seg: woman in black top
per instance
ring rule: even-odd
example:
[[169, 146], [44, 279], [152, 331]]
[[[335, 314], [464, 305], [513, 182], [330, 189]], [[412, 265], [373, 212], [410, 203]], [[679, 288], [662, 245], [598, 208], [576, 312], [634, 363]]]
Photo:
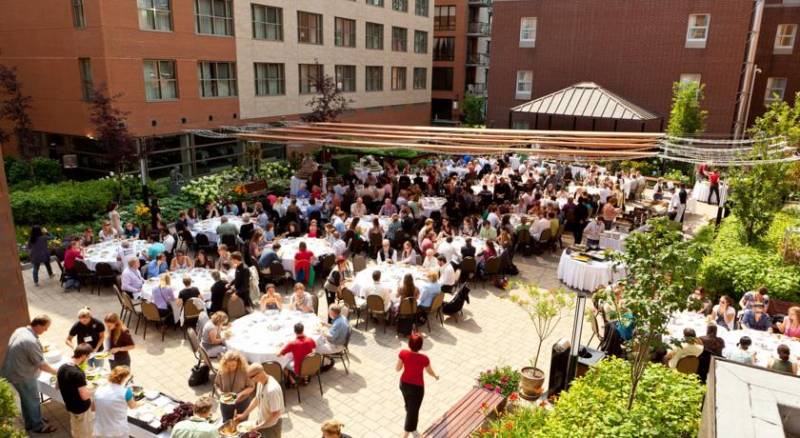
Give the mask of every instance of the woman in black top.
[[42, 264], [44, 265], [50, 278], [54, 277], [50, 262], [50, 252], [48, 248], [48, 241], [54, 237], [44, 228], [37, 225], [32, 227], [28, 245], [30, 257], [33, 267], [32, 272], [35, 285], [39, 287], [39, 269]]
[[223, 307], [224, 298], [227, 290], [227, 283], [222, 279], [219, 271], [215, 270], [211, 272], [211, 276], [215, 281], [210, 290], [211, 294], [211, 305], [207, 312], [212, 313], [224, 310]]

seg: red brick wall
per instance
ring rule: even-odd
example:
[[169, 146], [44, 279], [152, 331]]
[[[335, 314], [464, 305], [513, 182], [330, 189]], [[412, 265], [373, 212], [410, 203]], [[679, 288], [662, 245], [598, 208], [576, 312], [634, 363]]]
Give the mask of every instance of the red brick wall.
[[18, 327], [25, 325], [29, 322], [28, 305], [19, 263], [13, 221], [10, 206], [9, 194], [4, 170], [2, 149], [0, 152], [0, 251], [3, 255], [0, 264], [0, 305], [4, 316], [0, 321], [0, 361], [2, 361], [9, 338], [12, 332]]
[[[705, 108], [709, 111], [708, 132], [729, 133], [734, 119], [736, 101], [752, 4], [751, 0], [610, 0], [596, 1], [574, 0], [499, 0], [493, 4], [492, 53], [489, 81], [489, 104], [488, 123], [496, 127], [507, 127], [508, 109], [523, 102], [514, 99], [516, 70], [533, 70], [533, 98], [537, 98], [581, 81], [595, 82], [639, 106], [666, 117], [670, 107], [672, 84], [684, 73], [700, 73], [706, 86]], [[688, 18], [690, 13], [711, 13], [711, 25], [706, 49], [684, 49]], [[518, 48], [520, 17], [538, 17], [535, 48]]]
[[469, 8], [466, 0], [435, 0], [435, 6], [456, 6], [456, 25], [455, 30], [449, 31], [434, 31], [434, 37], [454, 37], [455, 47], [454, 61], [433, 61], [433, 67], [453, 67], [453, 87], [451, 91], [436, 90], [432, 90], [432, 98], [437, 99], [447, 99], [459, 102], [458, 109], [453, 111], [453, 119], [458, 120], [460, 115], [461, 105], [465, 92], [467, 45], [467, 35], [469, 15]]

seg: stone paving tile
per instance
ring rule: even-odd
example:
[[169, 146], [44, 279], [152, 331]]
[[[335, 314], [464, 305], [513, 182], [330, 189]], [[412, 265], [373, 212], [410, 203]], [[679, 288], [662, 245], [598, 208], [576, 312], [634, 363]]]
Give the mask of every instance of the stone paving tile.
[[[365, 331], [363, 321], [352, 335], [350, 375], [346, 375], [340, 364], [322, 376], [324, 395], [320, 397], [317, 385], [301, 388], [302, 404], [298, 404], [296, 390], [290, 389], [285, 392], [286, 410], [283, 427], [285, 437], [319, 437], [319, 423], [335, 417], [346, 425], [345, 431], [355, 437], [392, 437], [401, 435], [404, 415], [402, 398], [398, 388], [399, 375], [394, 371], [397, 354], [404, 345], [390, 326], [384, 335], [382, 326], [371, 325]], [[471, 304], [466, 305], [463, 318], [445, 320], [445, 326], [432, 324], [432, 333], [424, 327], [425, 339], [424, 352], [430, 356], [434, 369], [442, 376], [440, 381], [429, 380], [419, 422], [421, 431], [448, 409], [472, 387], [480, 371], [498, 365], [525, 366], [535, 352], [536, 341], [531, 322], [522, 310], [505, 298], [509, 293], [476, 282], [472, 287]], [[152, 326], [143, 341], [141, 326], [134, 337], [137, 347], [132, 353], [132, 368], [136, 381], [146, 387], [157, 388], [177, 398], [189, 401], [210, 391], [210, 384], [192, 389], [187, 385], [188, 373], [196, 361], [180, 331], [168, 331], [164, 343]], [[48, 313], [53, 319], [52, 327], [44, 336], [45, 341], [61, 346], [80, 306], [89, 306], [100, 319], [106, 312], [119, 311], [119, 303], [110, 290], [102, 290], [98, 296], [87, 291], [63, 293], [55, 280], [45, 280], [40, 288], [33, 287], [29, 270], [25, 276], [31, 314]], [[526, 258], [518, 257], [514, 260], [521, 272], [513, 280], [533, 282], [543, 287], [558, 287], [556, 272], [558, 253]], [[45, 403], [45, 413], [61, 430], [52, 437], [68, 437], [68, 422], [64, 408], [56, 403]], [[570, 337], [572, 317], [563, 319], [553, 336], [542, 349], [540, 368], [549, 368], [550, 347], [559, 337]], [[590, 327], [584, 326], [584, 342], [590, 337]]]

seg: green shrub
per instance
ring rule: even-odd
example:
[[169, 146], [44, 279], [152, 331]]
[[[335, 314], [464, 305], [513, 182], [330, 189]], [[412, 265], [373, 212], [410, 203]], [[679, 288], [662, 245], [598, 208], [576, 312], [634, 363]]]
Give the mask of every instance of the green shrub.
[[337, 155], [331, 158], [331, 163], [335, 171], [338, 176], [343, 176], [348, 175], [350, 171], [353, 163], [357, 161], [356, 155], [347, 154], [345, 155]]
[[695, 375], [686, 375], [660, 365], [649, 365], [645, 372], [636, 395], [636, 400], [631, 410], [626, 409], [630, 383], [630, 364], [625, 360], [612, 358], [603, 361], [583, 377], [574, 382], [569, 390], [562, 393], [551, 411], [535, 407], [521, 407], [491, 423], [477, 434], [482, 438], [487, 438], [622, 437], [690, 437], [697, 436], [701, 414], [701, 407], [705, 390]]
[[[736, 301], [745, 292], [763, 285], [767, 287], [771, 296], [783, 300], [796, 302], [800, 301], [800, 267], [789, 265], [783, 262], [780, 247], [786, 228], [800, 225], [800, 215], [792, 211], [784, 211], [778, 213], [768, 231], [759, 242], [754, 245], [742, 244], [738, 230], [739, 223], [735, 217], [729, 217], [721, 225], [707, 255], [702, 262], [699, 277], [701, 285], [714, 295], [731, 295]], [[702, 238], [707, 239], [708, 233], [701, 229]]]
[[23, 431], [19, 430], [14, 427], [15, 421], [21, 416], [16, 405], [14, 394], [9, 383], [4, 379], [0, 379], [0, 437], [7, 438], [23, 438], [27, 436]]
[[51, 184], [62, 180], [63, 178], [61, 163], [57, 160], [46, 158], [38, 157], [32, 159], [30, 163], [32, 176], [35, 181], [39, 184]]
[[9, 185], [13, 186], [23, 181], [29, 180], [31, 176], [30, 167], [24, 160], [15, 157], [9, 156], [4, 158], [6, 178]]

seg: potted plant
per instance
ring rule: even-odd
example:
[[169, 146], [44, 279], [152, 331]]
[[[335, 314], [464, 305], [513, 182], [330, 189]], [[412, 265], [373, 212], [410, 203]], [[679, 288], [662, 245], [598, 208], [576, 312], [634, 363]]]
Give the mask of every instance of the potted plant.
[[562, 288], [549, 290], [540, 288], [533, 283], [518, 284], [515, 292], [510, 296], [511, 300], [522, 307], [528, 314], [532, 322], [539, 342], [537, 346], [536, 353], [529, 366], [521, 368], [521, 392], [526, 397], [535, 398], [542, 394], [545, 372], [537, 368], [542, 346], [545, 340], [550, 337], [557, 327], [561, 319], [566, 315], [566, 311], [571, 307], [571, 301], [566, 291]]

